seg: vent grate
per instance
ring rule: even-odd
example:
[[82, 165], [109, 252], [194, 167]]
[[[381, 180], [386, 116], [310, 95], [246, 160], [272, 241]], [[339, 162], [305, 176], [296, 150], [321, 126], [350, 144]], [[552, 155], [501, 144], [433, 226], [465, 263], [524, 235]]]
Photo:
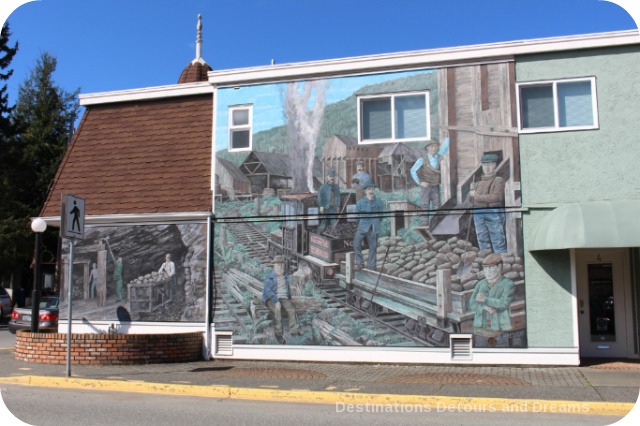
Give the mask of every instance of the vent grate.
[[450, 335], [451, 360], [472, 360], [472, 335], [468, 334], [464, 335]]
[[215, 332], [214, 337], [214, 356], [233, 356], [233, 332]]

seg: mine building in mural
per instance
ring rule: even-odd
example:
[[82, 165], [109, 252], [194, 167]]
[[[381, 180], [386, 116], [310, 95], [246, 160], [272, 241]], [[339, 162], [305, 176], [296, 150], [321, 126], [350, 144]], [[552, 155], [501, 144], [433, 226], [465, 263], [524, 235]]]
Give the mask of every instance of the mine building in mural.
[[[72, 305], [74, 331], [144, 333], [201, 330], [205, 336], [205, 357], [257, 359], [508, 364], [578, 364], [581, 355], [638, 357], [639, 228], [627, 218], [640, 213], [635, 183], [640, 177], [626, 156], [637, 151], [638, 120], [628, 120], [628, 111], [638, 110], [637, 76], [622, 71], [639, 61], [637, 32], [619, 32], [392, 54], [230, 70], [214, 70], [197, 54], [174, 85], [80, 96], [86, 112], [52, 186], [41, 215], [52, 225], [59, 223], [60, 193], [72, 193], [87, 199], [86, 239], [76, 245], [71, 278], [69, 247], [64, 243], [59, 260], [61, 295], [69, 278], [73, 281]], [[593, 151], [605, 155], [616, 180], [604, 174]]]

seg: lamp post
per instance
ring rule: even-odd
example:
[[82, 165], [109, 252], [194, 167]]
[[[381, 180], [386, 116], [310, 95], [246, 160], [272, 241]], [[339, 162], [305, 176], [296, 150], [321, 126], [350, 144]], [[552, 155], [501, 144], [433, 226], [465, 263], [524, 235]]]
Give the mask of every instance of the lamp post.
[[39, 303], [41, 287], [41, 255], [42, 233], [46, 230], [47, 226], [46, 221], [40, 218], [37, 218], [32, 221], [31, 226], [32, 231], [35, 233], [35, 248], [34, 271], [34, 280], [32, 293], [31, 332], [38, 332], [39, 320]]

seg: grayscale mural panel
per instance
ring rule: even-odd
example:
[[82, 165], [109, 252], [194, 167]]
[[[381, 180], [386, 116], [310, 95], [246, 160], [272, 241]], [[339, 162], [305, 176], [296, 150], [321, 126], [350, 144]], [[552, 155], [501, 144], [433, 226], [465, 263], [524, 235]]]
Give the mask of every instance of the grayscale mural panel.
[[[84, 240], [76, 243], [74, 248], [73, 271], [73, 318], [89, 321], [110, 320], [167, 322], [190, 321], [205, 322], [205, 314], [207, 247], [207, 224], [192, 223], [190, 224], [86, 226]], [[62, 299], [60, 311], [63, 318], [67, 316], [67, 303], [69, 267], [69, 242], [65, 240], [63, 251], [63, 270], [60, 295]]]

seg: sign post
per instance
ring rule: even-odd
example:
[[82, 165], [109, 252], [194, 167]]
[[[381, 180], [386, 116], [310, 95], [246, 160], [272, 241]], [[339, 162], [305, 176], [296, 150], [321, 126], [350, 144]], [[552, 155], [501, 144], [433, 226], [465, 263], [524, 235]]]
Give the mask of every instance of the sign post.
[[71, 377], [71, 343], [72, 321], [72, 295], [74, 250], [75, 240], [82, 240], [84, 236], [85, 208], [85, 199], [69, 194], [62, 194], [61, 211], [61, 237], [70, 240], [69, 272], [68, 283], [68, 293], [67, 297], [68, 309], [67, 346], [67, 361], [66, 376]]

